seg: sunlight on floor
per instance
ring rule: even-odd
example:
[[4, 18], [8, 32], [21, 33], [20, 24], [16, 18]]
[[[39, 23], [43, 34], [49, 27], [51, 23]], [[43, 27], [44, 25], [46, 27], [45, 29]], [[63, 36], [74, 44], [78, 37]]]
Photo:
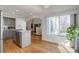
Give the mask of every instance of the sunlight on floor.
[[74, 48], [71, 48], [70, 43], [67, 39], [64, 43], [64, 47], [71, 53], [74, 53]]

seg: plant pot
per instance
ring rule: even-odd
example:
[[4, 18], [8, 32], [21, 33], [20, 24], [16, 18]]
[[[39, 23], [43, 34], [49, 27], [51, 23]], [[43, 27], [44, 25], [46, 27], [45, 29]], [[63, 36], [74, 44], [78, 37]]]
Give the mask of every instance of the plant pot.
[[70, 44], [71, 48], [75, 48], [75, 40], [71, 40], [73, 41], [70, 41]]
[[78, 53], [79, 53], [79, 37], [78, 35], [75, 41], [75, 52]]

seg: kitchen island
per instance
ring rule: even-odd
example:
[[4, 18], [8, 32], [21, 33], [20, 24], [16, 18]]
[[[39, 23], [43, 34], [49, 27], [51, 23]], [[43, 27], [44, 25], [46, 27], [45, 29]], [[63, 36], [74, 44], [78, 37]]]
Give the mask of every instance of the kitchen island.
[[20, 46], [22, 48], [29, 46], [31, 43], [31, 31], [27, 30], [17, 29], [6, 29], [8, 30], [4, 30], [4, 36], [5, 38], [8, 37], [12, 38], [14, 42]]

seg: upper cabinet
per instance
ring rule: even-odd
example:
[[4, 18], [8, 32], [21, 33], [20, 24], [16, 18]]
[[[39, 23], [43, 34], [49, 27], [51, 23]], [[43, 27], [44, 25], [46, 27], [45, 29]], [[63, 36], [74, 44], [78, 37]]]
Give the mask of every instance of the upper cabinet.
[[15, 18], [3, 17], [4, 25], [3, 23], [4, 27], [11, 28], [15, 27]]

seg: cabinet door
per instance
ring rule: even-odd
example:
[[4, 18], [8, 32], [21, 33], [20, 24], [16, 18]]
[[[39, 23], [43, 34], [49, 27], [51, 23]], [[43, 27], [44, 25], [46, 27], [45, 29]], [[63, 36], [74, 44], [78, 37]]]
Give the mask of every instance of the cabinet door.
[[12, 38], [15, 42], [16, 40], [16, 31], [12, 31]]
[[5, 30], [4, 29], [3, 35], [4, 39], [11, 36], [9, 34], [10, 32], [6, 30]]
[[6, 30], [4, 30], [3, 34], [4, 38], [12, 38], [12, 31]]
[[20, 32], [16, 32], [16, 41], [20, 46], [21, 41], [19, 40], [21, 40], [20, 36], [21, 38], [21, 33]]

